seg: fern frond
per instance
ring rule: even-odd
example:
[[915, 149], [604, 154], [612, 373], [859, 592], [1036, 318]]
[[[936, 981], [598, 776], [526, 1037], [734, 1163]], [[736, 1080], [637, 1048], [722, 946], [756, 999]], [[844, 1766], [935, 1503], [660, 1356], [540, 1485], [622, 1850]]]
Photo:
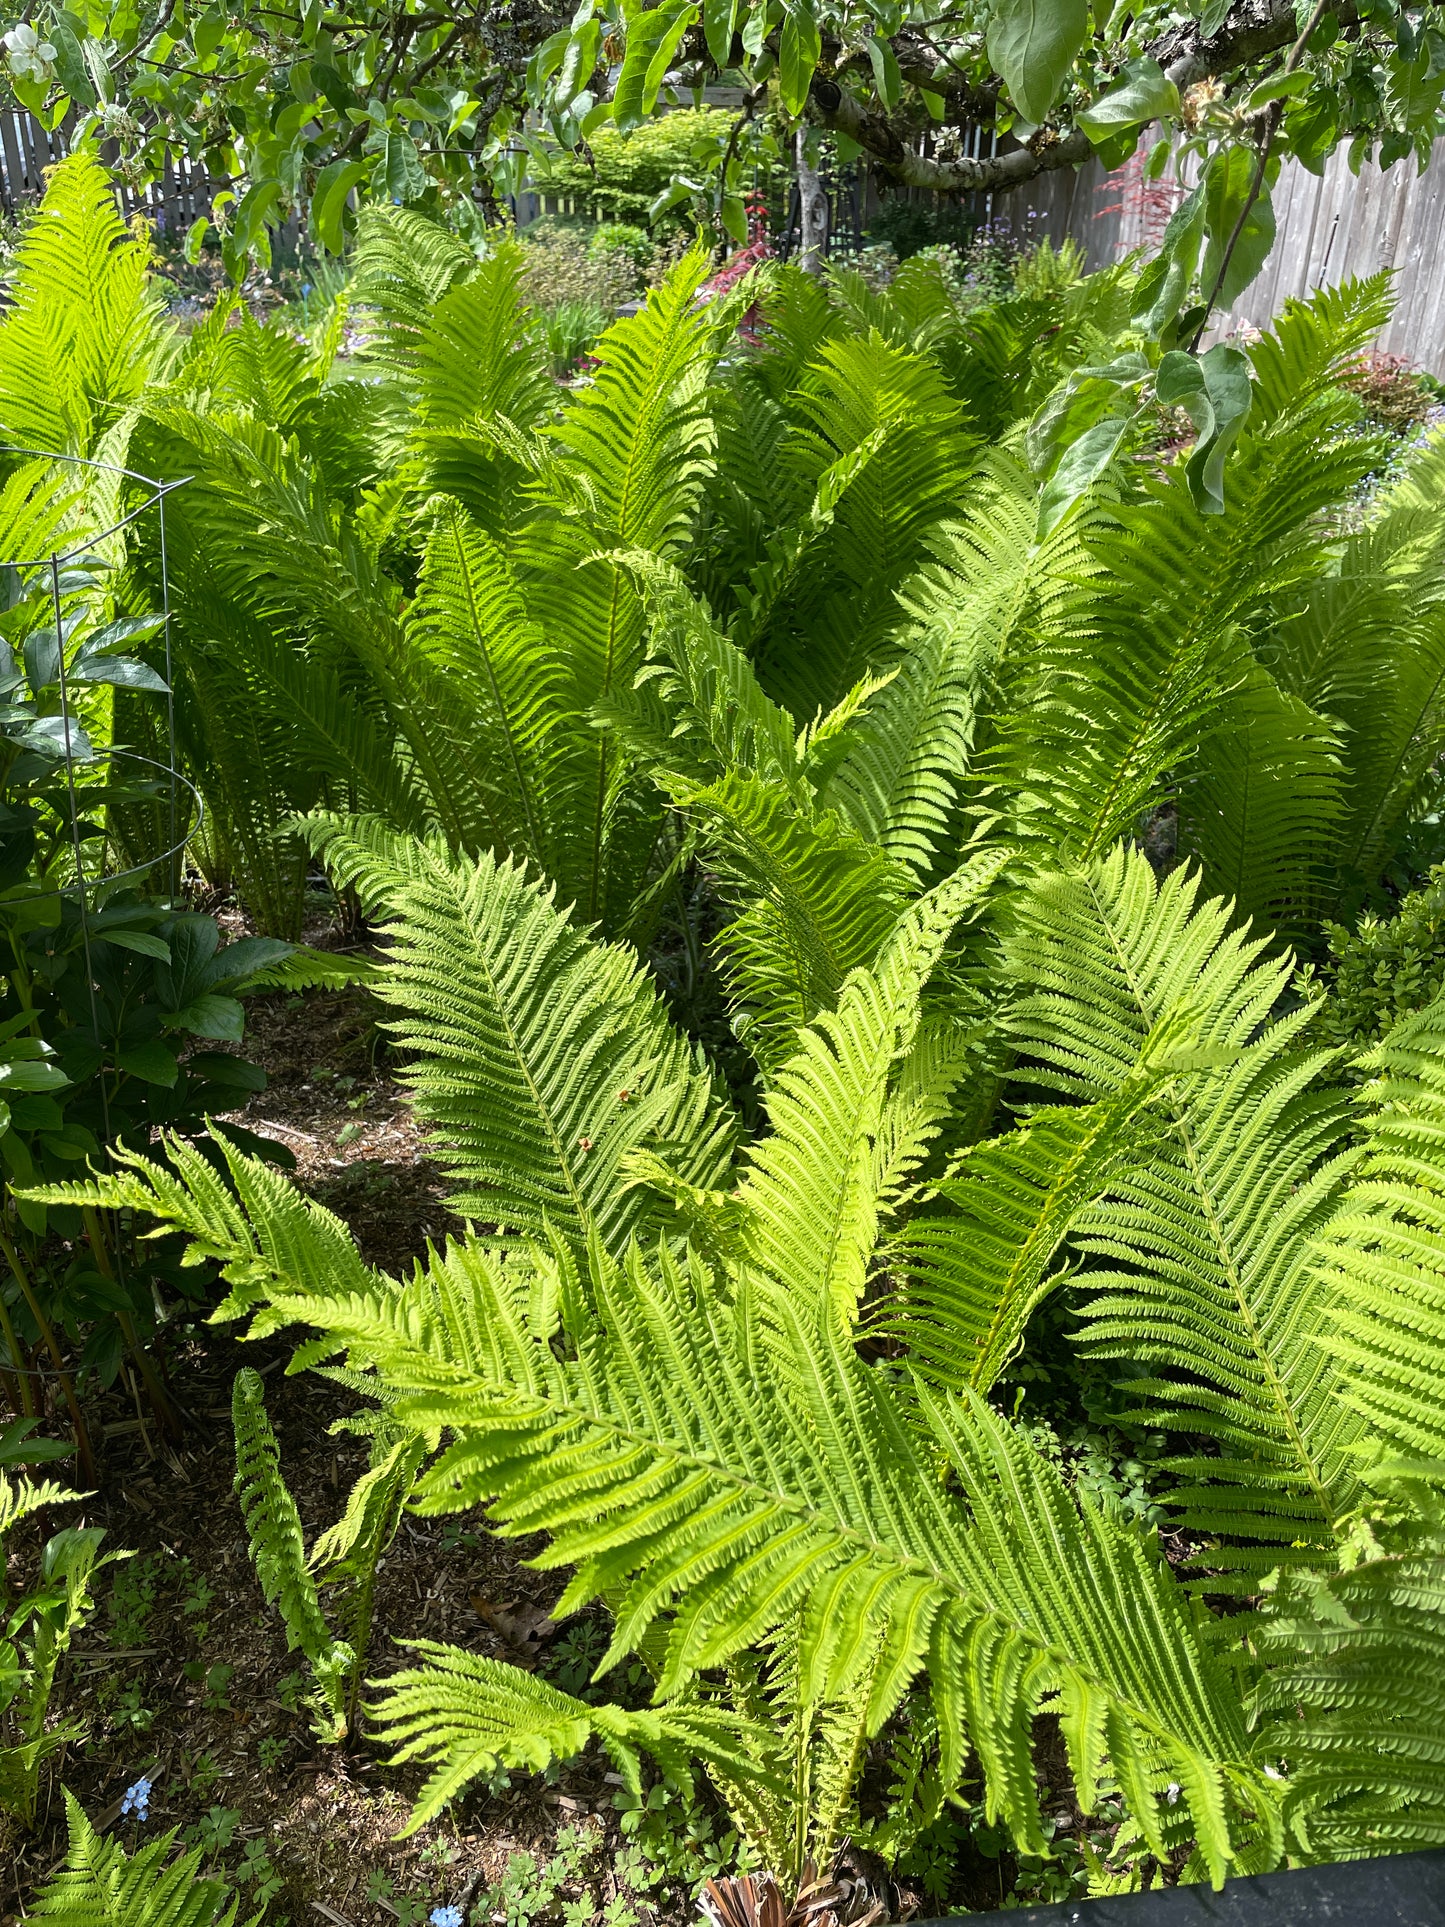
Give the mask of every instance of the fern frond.
[[[118, 1842], [98, 1835], [70, 1791], [64, 1790], [70, 1841], [63, 1869], [45, 1884], [36, 1900], [33, 1917], [53, 1923], [53, 1927], [233, 1927], [240, 1902], [223, 1880], [200, 1876], [204, 1853], [198, 1847], [165, 1864], [178, 1836], [175, 1829], [128, 1856]], [[245, 1927], [260, 1927], [262, 1916], [257, 1913]]]
[[548, 1226], [581, 1243], [593, 1228], [615, 1250], [642, 1224], [645, 1199], [618, 1186], [618, 1170], [628, 1154], [644, 1146], [661, 1152], [685, 1182], [714, 1188], [730, 1166], [737, 1129], [697, 1052], [672, 1028], [653, 986], [630, 951], [592, 942], [553, 906], [552, 894], [509, 863], [452, 856], [441, 843], [399, 839], [372, 822], [316, 818], [308, 833], [337, 876], [385, 914], [392, 947], [372, 988], [397, 1014], [390, 1027], [415, 1060], [406, 1074], [420, 1115], [433, 1131], [443, 1165], [462, 1187], [454, 1208], [509, 1235], [547, 1236]]
[[769, 1133], [752, 1148], [739, 1199], [747, 1215], [746, 1258], [799, 1304], [833, 1316], [850, 1329], [865, 1287], [887, 1194], [922, 1157], [940, 1121], [963, 1060], [955, 1058], [934, 1081], [920, 1117], [909, 1116], [902, 1144], [895, 1113], [913, 1097], [900, 1070], [918, 1034], [921, 992], [957, 923], [978, 905], [1003, 868], [1006, 852], [984, 853], [905, 912], [872, 968], [855, 971], [844, 981], [835, 1009], [820, 1011], [774, 1079], [768, 1095]]
[[320, 1688], [326, 1737], [337, 1738], [343, 1729], [345, 1680], [355, 1662], [351, 1649], [333, 1639], [320, 1608], [315, 1582], [307, 1565], [299, 1513], [280, 1471], [279, 1449], [265, 1409], [262, 1381], [254, 1369], [242, 1368], [233, 1386], [232, 1412], [237, 1464], [236, 1488], [263, 1594], [280, 1611], [289, 1649], [300, 1650], [311, 1666]]
[[679, 1784], [690, 1785], [692, 1761], [722, 1765], [741, 1780], [767, 1783], [772, 1734], [719, 1708], [683, 1704], [635, 1711], [578, 1700], [533, 1673], [433, 1640], [403, 1641], [428, 1663], [372, 1683], [386, 1692], [369, 1710], [380, 1734], [396, 1746], [392, 1764], [421, 1760], [434, 1768], [418, 1797], [402, 1836], [415, 1832], [477, 1778], [501, 1766], [539, 1771], [579, 1754], [593, 1737], [599, 1740], [626, 1784], [641, 1793], [639, 1752], [646, 1750]]
[[[109, 178], [95, 153], [82, 149], [64, 159], [50, 174], [45, 197], [21, 244], [10, 284], [11, 303], [0, 331], [0, 438], [30, 449], [93, 456], [103, 435], [120, 421], [162, 369], [173, 332], [163, 320], [160, 297], [148, 280], [148, 248], [121, 219]], [[124, 461], [123, 445], [109, 455], [111, 461]]]
[[1279, 688], [1267, 670], [1253, 664], [1218, 708], [1215, 724], [1202, 739], [1195, 769], [1181, 797], [1179, 846], [1199, 856], [1208, 888], [1233, 901], [1237, 913], [1285, 939], [1314, 930], [1331, 869], [1348, 778], [1339, 729]]
[[796, 1028], [833, 1003], [849, 970], [872, 963], [908, 898], [908, 873], [831, 812], [805, 815], [787, 789], [744, 774], [730, 774], [704, 787], [677, 790], [714, 863], [724, 896], [741, 911], [717, 938], [731, 993], [747, 1011], [749, 1041], [766, 1070], [774, 1066], [790, 1046]]
[[1372, 1057], [1378, 1078], [1361, 1093], [1362, 1125], [1368, 1148], [1341, 1212], [1323, 1229], [1318, 1254], [1322, 1280], [1335, 1303], [1333, 1344], [1341, 1351], [1345, 1397], [1389, 1449], [1411, 1456], [1445, 1459], [1445, 1128], [1445, 1011], [1438, 1000], [1397, 1024]]
[[1131, 1074], [1150, 1028], [1175, 1011], [1190, 1008], [1207, 1069], [1182, 1074], [1157, 1106], [1150, 1159], [1122, 1173], [1074, 1225], [1077, 1248], [1107, 1265], [1086, 1266], [1080, 1283], [1098, 1291], [1085, 1308], [1087, 1346], [1098, 1354], [1145, 1361], [1158, 1375], [1131, 1381], [1131, 1391], [1149, 1398], [1147, 1422], [1214, 1441], [1218, 1455], [1175, 1462], [1186, 1482], [1173, 1496], [1195, 1529], [1250, 1543], [1210, 1552], [1208, 1561], [1257, 1572], [1332, 1544], [1337, 1523], [1357, 1499], [1351, 1449], [1359, 1430], [1345, 1406], [1327, 1295], [1315, 1284], [1310, 1241], [1331, 1220], [1352, 1161], [1345, 1093], [1325, 1082], [1333, 1057], [1295, 1047], [1304, 1014], [1267, 1022], [1289, 967], [1228, 930], [1228, 906], [1196, 903], [1199, 881], [1178, 870], [1160, 887], [1142, 855], [1120, 853], [1067, 883], [1041, 885], [1011, 941], [1021, 974], [1039, 988], [1017, 1006], [1010, 1029], [1039, 1064], [1026, 1076], [1098, 1100]]
[[[549, 1535], [539, 1566], [573, 1569], [559, 1615], [605, 1592], [616, 1612], [608, 1666], [657, 1629], [666, 1632], [658, 1697], [668, 1703], [708, 1670], [801, 1612], [800, 1662], [811, 1696], [845, 1699], [864, 1668], [873, 1667], [868, 1721], [875, 1732], [928, 1653], [953, 1785], [970, 1739], [984, 1762], [990, 1800], [1022, 1843], [1041, 1840], [1027, 1735], [1030, 1716], [1048, 1692], [1062, 1693], [1076, 1783], [1094, 1786], [1106, 1752], [1152, 1840], [1177, 1821], [1193, 1830], [1216, 1878], [1274, 1802], [1252, 1765], [1236, 1689], [1197, 1644], [1182, 1597], [1142, 1533], [1075, 1503], [1057, 1473], [978, 1399], [921, 1408], [959, 1477], [966, 1503], [937, 1478], [912, 1421], [835, 1326], [759, 1281], [738, 1297], [722, 1293], [693, 1258], [679, 1266], [664, 1246], [649, 1263], [634, 1243], [621, 1269], [593, 1241], [585, 1309], [573, 1318], [566, 1356], [551, 1347], [556, 1298], [533, 1325], [533, 1278], [526, 1260], [456, 1244], [408, 1281], [314, 1288], [329, 1236], [323, 1213], [281, 1213], [295, 1257], [283, 1264], [258, 1329], [295, 1322], [321, 1333], [308, 1354], [342, 1351], [387, 1379], [398, 1421], [454, 1438], [418, 1486], [418, 1509], [449, 1512], [489, 1498], [501, 1531]], [[232, 1154], [258, 1225], [212, 1229], [209, 1246], [231, 1245], [222, 1267], [254, 1282], [256, 1250], [278, 1246], [270, 1186]], [[136, 1190], [159, 1175], [132, 1159]], [[1184, 1789], [1166, 1821], [1165, 1782]], [[305, 1250], [313, 1216], [320, 1238]]]
[[1266, 1743], [1277, 1747], [1291, 1765], [1284, 1817], [1311, 1860], [1354, 1859], [1362, 1852], [1391, 1853], [1445, 1845], [1445, 1766], [1440, 1739], [1445, 1710], [1445, 1563], [1436, 1533], [1423, 1532], [1422, 1543], [1371, 1547], [1372, 1554], [1344, 1572], [1298, 1577], [1281, 1588], [1259, 1623], [1259, 1644], [1274, 1668], [1259, 1698], [1274, 1718], [1265, 1727]]

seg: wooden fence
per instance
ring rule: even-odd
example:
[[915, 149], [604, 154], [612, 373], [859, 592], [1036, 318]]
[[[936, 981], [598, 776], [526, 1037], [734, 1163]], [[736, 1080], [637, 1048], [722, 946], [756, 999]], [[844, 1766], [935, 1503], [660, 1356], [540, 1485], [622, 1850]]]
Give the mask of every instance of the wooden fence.
[[[1343, 149], [1335, 153], [1319, 178], [1292, 162], [1285, 163], [1273, 193], [1278, 238], [1265, 268], [1214, 333], [1267, 324], [1286, 299], [1387, 267], [1395, 269], [1396, 311], [1378, 344], [1445, 379], [1445, 142], [1440, 141], [1423, 176], [1410, 161], [1385, 171], [1366, 163], [1354, 177]], [[1146, 185], [1137, 164], [1107, 176], [1095, 161], [1076, 172], [1043, 177], [1017, 191], [1037, 213], [1036, 229], [1057, 241], [1072, 234], [1086, 250], [1090, 266], [1103, 266], [1133, 249], [1157, 246], [1165, 221], [1185, 189], [1175, 180]]]
[[[25, 203], [35, 201], [43, 192], [45, 171], [68, 152], [69, 125], [65, 122], [49, 134], [31, 114], [13, 108], [0, 110], [0, 207], [12, 217]], [[120, 188], [120, 198], [127, 214], [142, 212], [163, 234], [183, 234], [193, 220], [209, 211], [215, 187], [202, 168], [182, 158], [177, 162], [167, 159], [160, 179], [139, 190]]]

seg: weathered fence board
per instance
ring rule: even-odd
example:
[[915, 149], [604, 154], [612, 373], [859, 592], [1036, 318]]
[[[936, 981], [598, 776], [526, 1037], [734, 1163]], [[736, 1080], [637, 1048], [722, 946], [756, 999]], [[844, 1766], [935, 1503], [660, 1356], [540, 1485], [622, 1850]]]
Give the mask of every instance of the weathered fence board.
[[[1439, 376], [1445, 376], [1445, 142], [1441, 140], [1424, 175], [1404, 162], [1385, 172], [1367, 163], [1355, 178], [1342, 149], [1330, 159], [1321, 178], [1287, 161], [1273, 193], [1278, 239], [1262, 273], [1222, 323], [1222, 329], [1265, 325], [1289, 296], [1305, 296], [1317, 288], [1394, 267], [1397, 309], [1379, 344], [1386, 352], [1403, 355]], [[1037, 229], [1057, 241], [1071, 234], [1085, 247], [1091, 267], [1104, 265], [1135, 248], [1156, 245], [1170, 206], [1183, 191], [1177, 182], [1146, 189], [1135, 166], [1107, 176], [1095, 161], [1075, 173], [1044, 176], [1018, 191], [1038, 213]]]

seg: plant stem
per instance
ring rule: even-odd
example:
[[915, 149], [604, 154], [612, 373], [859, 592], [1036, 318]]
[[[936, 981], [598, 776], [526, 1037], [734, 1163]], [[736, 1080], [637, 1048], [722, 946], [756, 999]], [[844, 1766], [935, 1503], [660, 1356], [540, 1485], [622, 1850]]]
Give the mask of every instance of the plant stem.
[[[1232, 256], [1246, 222], [1262, 188], [1274, 138], [1283, 115], [1283, 102], [1277, 99], [1269, 104], [1267, 122], [1251, 187], [1225, 248], [1214, 284], [1205, 303], [1203, 316], [1188, 351], [1196, 354], [1225, 281]], [[1333, 0], [1316, 0], [1316, 4], [1292, 48], [1281, 72], [1285, 75], [1294, 73], [1304, 55], [1308, 42]]]
[[4, 1338], [9, 1356], [14, 1367], [16, 1391], [11, 1398], [19, 1416], [36, 1416], [35, 1401], [26, 1359], [23, 1355], [3, 1295], [0, 1293], [0, 1333]]
[[79, 1469], [88, 1482], [95, 1477], [95, 1460], [88, 1432], [70, 1375], [65, 1369], [55, 1332], [40, 1303], [18, 1251], [7, 1230], [0, 1223], [0, 1247], [21, 1290], [45, 1346], [51, 1357], [71, 1418], [76, 1440]]
[[[117, 1310], [117, 1321], [153, 1407], [159, 1425], [164, 1435], [173, 1440], [180, 1437], [182, 1428], [176, 1408], [139, 1336], [130, 1309]], [[99, 1212], [94, 1206], [85, 1206], [82, 1212], [93, 1255], [103, 1276], [121, 1292]]]

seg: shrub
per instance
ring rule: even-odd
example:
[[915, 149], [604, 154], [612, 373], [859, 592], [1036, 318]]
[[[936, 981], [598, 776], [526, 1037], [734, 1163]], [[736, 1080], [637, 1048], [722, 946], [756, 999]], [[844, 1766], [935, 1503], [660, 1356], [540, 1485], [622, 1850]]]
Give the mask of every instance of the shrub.
[[639, 276], [632, 256], [620, 247], [592, 249], [590, 227], [567, 224], [553, 217], [545, 217], [524, 231], [525, 257], [523, 280], [527, 295], [534, 305], [550, 315], [565, 307], [575, 311], [585, 306], [607, 316], [636, 291]]
[[[1367, 912], [1355, 932], [1336, 922], [1324, 925], [1330, 955], [1325, 975], [1331, 993], [1321, 1003], [1313, 1025], [1322, 1042], [1365, 1048], [1379, 1042], [1398, 1020], [1430, 1004], [1445, 988], [1445, 866], [1435, 865], [1426, 884], [1404, 897], [1395, 916], [1382, 920]], [[1308, 993], [1317, 983], [1312, 973], [1302, 973], [1298, 986]]]
[[1360, 399], [1370, 423], [1396, 435], [1403, 435], [1426, 418], [1438, 403], [1437, 385], [1414, 369], [1406, 358], [1373, 350], [1361, 356], [1357, 363], [1345, 372], [1342, 383]]
[[[676, 111], [626, 133], [600, 131], [590, 139], [591, 167], [571, 153], [548, 158], [545, 171], [534, 176], [534, 186], [548, 194], [572, 197], [611, 222], [651, 226], [651, 206], [677, 173], [688, 171], [701, 151], [710, 151], [730, 128], [734, 117], [722, 110], [703, 108]], [[686, 208], [671, 210], [659, 219], [659, 227], [687, 226]]]

